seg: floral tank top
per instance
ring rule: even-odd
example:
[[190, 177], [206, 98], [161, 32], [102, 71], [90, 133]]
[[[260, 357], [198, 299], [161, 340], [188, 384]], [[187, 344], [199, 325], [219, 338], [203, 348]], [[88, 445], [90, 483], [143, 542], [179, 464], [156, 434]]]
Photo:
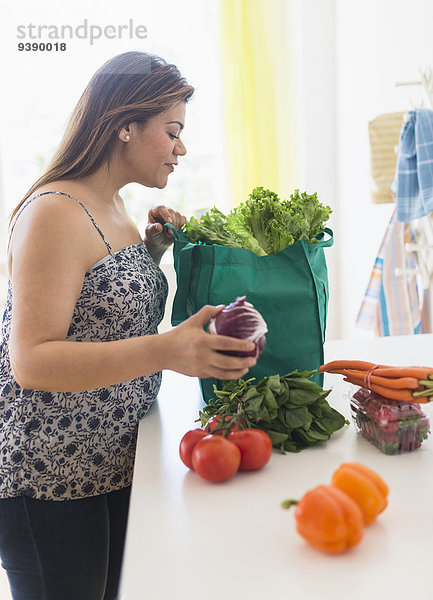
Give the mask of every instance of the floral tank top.
[[[115, 385], [83, 392], [49, 392], [20, 388], [11, 371], [8, 349], [10, 331], [13, 289], [9, 280], [6, 305], [3, 317], [0, 345], [0, 498], [25, 495], [41, 499], [61, 500], [88, 497], [113, 491], [129, 485], [132, 480], [138, 422], [146, 413], [157, 396], [161, 380], [161, 373], [155, 373]], [[67, 337], [70, 341], [109, 341], [157, 333], [157, 327], [163, 317], [168, 288], [165, 276], [151, 257], [144, 242], [132, 245], [115, 252], [84, 205], [79, 200], [62, 192], [44, 192], [31, 198], [22, 206], [21, 211], [32, 200], [47, 193], [54, 193], [72, 198], [85, 210], [107, 247], [108, 254], [94, 265], [85, 275], [81, 293], [75, 306]]]

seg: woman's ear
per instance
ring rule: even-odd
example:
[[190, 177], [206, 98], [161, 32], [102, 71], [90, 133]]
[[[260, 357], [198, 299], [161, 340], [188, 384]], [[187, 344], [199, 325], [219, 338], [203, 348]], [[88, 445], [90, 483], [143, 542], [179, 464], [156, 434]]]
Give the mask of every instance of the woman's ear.
[[123, 126], [120, 130], [118, 134], [118, 137], [120, 141], [125, 142], [125, 143], [129, 141], [131, 137], [131, 131], [130, 124], [128, 123]]

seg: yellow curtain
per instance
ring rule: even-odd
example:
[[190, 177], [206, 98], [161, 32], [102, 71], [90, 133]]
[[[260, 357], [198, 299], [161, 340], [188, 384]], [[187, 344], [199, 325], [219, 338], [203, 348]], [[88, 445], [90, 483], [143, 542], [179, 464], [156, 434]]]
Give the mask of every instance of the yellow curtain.
[[293, 183], [297, 177], [296, 145], [294, 121], [295, 117], [295, 103], [293, 59], [294, 53], [291, 44], [290, 22], [291, 0], [220, 0], [221, 55], [224, 96], [225, 151], [232, 207], [245, 200], [254, 187], [263, 186], [286, 198], [293, 192]]

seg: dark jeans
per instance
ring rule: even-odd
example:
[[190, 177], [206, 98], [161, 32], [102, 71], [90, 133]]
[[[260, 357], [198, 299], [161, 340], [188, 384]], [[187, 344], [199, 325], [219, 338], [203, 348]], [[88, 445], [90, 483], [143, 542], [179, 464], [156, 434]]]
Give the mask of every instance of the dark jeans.
[[113, 600], [117, 598], [129, 503], [130, 491], [130, 487], [104, 495], [82, 499], [61, 501], [41, 500], [24, 497], [0, 499], [0, 554], [3, 566], [6, 570], [14, 600]]

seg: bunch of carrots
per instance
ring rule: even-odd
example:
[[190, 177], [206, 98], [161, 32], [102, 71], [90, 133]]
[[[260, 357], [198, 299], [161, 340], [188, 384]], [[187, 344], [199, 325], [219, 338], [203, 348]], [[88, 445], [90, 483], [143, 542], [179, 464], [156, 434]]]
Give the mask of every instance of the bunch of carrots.
[[387, 399], [408, 402], [426, 403], [433, 400], [433, 368], [414, 366], [403, 367], [382, 365], [360, 360], [334, 360], [319, 367], [319, 373], [333, 373], [343, 375], [345, 381], [368, 389]]

